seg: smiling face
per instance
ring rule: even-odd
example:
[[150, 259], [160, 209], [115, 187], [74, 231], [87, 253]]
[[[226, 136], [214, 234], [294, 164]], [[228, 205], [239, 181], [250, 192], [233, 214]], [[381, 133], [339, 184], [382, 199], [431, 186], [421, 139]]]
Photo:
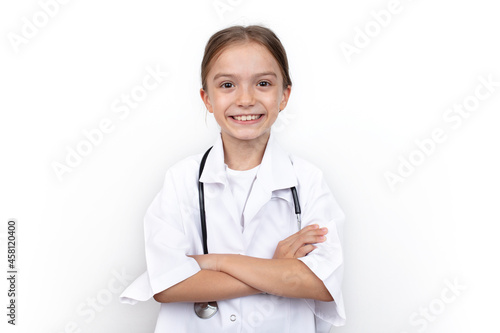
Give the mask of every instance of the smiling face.
[[283, 88], [283, 78], [278, 63], [269, 51], [263, 46], [254, 42], [245, 42], [229, 46], [224, 49], [217, 59], [215, 57], [207, 77], [207, 90], [200, 89], [200, 94], [209, 112], [213, 114], [220, 127], [223, 140], [233, 140], [250, 142], [254, 140], [260, 141], [269, 137], [271, 126], [276, 121], [279, 111], [285, 109], [292, 87]]

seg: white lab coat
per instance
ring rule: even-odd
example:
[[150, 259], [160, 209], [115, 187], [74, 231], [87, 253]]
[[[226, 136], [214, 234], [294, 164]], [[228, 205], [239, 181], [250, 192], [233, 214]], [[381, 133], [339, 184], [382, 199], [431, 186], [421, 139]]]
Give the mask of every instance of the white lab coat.
[[[344, 214], [334, 198], [319, 169], [305, 160], [286, 153], [276, 141], [272, 131], [244, 212], [244, 228], [240, 222], [226, 176], [222, 140], [219, 135], [208, 157], [200, 180], [204, 183], [208, 242], [209, 253], [233, 253], [271, 259], [278, 243], [298, 230], [292, 195], [289, 187], [296, 186], [302, 212], [302, 227], [315, 223], [328, 228], [327, 240], [301, 260], [321, 279], [335, 300], [331, 302], [288, 298], [265, 294], [254, 295], [218, 302], [219, 312], [210, 319], [199, 319], [194, 312], [192, 303], [162, 303], [154, 333], [173, 332], [177, 333], [208, 332], [273, 332], [328, 333], [332, 325], [341, 327], [345, 322], [345, 312], [341, 288], [343, 273], [342, 233], [344, 221]], [[170, 287], [197, 273], [201, 269], [195, 260], [186, 255], [203, 254], [197, 186], [200, 161], [203, 153], [180, 160], [167, 170], [163, 186], [148, 209], [144, 221], [147, 271], [135, 280], [120, 296], [121, 302], [132, 304], [150, 299], [153, 295]]]

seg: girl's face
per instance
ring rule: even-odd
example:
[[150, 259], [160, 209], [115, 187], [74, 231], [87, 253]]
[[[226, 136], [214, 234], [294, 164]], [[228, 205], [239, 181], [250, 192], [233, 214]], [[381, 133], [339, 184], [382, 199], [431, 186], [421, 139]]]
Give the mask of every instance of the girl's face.
[[212, 66], [207, 75], [206, 83], [207, 91], [200, 89], [200, 94], [209, 112], [213, 114], [220, 127], [223, 139], [250, 141], [261, 138], [267, 140], [272, 124], [276, 121], [279, 111], [285, 109], [292, 87], [283, 88], [283, 78], [278, 64], [270, 52], [263, 46], [254, 42], [246, 42], [229, 46], [213, 61]]

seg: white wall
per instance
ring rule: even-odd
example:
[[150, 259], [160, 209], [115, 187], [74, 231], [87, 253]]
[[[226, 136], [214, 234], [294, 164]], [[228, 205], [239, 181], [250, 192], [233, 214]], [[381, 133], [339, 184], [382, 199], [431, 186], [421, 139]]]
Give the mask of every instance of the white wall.
[[[7, 326], [4, 306], [1, 332], [73, 332], [72, 324], [83, 332], [153, 332], [159, 304], [153, 301], [133, 306], [119, 304], [118, 292], [145, 269], [142, 217], [161, 185], [165, 170], [178, 159], [204, 150], [213, 140], [218, 130], [211, 115], [205, 124], [205, 111], [199, 96], [199, 68], [205, 43], [212, 33], [234, 23], [262, 23], [275, 30], [288, 51], [294, 86], [290, 103], [279, 122], [279, 140], [286, 149], [315, 163], [324, 170], [332, 190], [348, 217], [345, 229], [345, 263], [344, 294], [348, 319], [347, 325], [331, 331], [342, 333], [485, 332], [496, 326], [496, 316], [500, 311], [498, 257], [499, 189], [500, 54], [498, 9], [489, 0], [449, 1], [304, 1], [220, 0], [232, 7], [219, 16], [212, 0], [178, 1], [128, 0], [100, 1], [24, 0], [0, 4], [0, 92], [0, 182], [0, 240], [5, 264], [7, 220], [18, 219], [18, 327]], [[70, 173], [57, 178], [52, 163], [65, 163], [69, 148], [74, 149], [86, 139], [82, 131], [96, 129], [104, 119], [113, 128]], [[113, 112], [113, 104], [141, 84], [149, 68], [169, 73], [129, 114]], [[429, 140], [436, 130], [439, 142], [425, 156], [414, 141]], [[370, 12], [389, 8], [394, 12], [381, 26]], [[406, 172], [391, 188], [385, 174], [399, 171]], [[62, 3], [48, 7], [52, 14], [45, 22], [40, 3]], [[2, 304], [7, 304], [7, 280], [1, 279]], [[468, 109], [460, 116], [452, 108], [465, 102]], [[481, 81], [490, 77], [495, 83], [488, 92]], [[44, 26], [31, 31], [23, 18]], [[421, 165], [402, 167], [400, 157]], [[371, 37], [363, 39], [358, 30], [370, 29]], [[357, 53], [342, 53], [349, 45]], [[458, 284], [466, 290], [450, 288], [449, 284]]]

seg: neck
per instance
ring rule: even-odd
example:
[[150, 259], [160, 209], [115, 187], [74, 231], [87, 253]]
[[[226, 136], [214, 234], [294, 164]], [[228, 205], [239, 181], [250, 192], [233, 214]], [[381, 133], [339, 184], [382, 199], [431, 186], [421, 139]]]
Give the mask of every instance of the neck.
[[230, 169], [237, 170], [248, 170], [255, 167], [261, 163], [265, 150], [270, 134], [270, 132], [255, 139], [251, 140], [239, 140], [221, 132], [224, 150], [224, 161]]

